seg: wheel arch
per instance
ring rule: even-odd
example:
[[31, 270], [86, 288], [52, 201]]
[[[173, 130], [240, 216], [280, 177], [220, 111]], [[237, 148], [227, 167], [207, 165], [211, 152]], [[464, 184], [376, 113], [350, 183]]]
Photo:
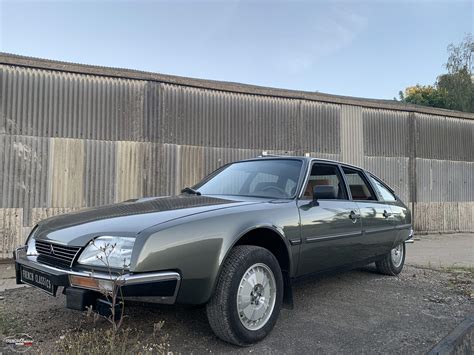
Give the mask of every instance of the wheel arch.
[[293, 306], [293, 297], [291, 283], [291, 278], [293, 267], [293, 260], [289, 242], [284, 236], [282, 232], [272, 225], [259, 225], [248, 229], [240, 234], [226, 251], [219, 266], [219, 268], [216, 279], [215, 278], [212, 292], [214, 293], [218, 278], [220, 277], [223, 265], [231, 250], [238, 245], [252, 245], [262, 247], [270, 251], [276, 258], [281, 268], [284, 282], [284, 293], [283, 297], [284, 301], [284, 306], [291, 309]]

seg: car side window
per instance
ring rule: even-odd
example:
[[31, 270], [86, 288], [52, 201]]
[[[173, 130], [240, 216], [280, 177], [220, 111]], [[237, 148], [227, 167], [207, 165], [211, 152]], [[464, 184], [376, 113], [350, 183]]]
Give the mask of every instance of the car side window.
[[377, 200], [376, 196], [374, 192], [366, 180], [361, 171], [345, 167], [343, 167], [343, 171], [350, 189], [353, 200]]
[[337, 199], [347, 199], [347, 195], [343, 181], [337, 166], [328, 164], [314, 163], [311, 170], [311, 173], [304, 191], [303, 199], [313, 199], [313, 191], [315, 186], [333, 186], [335, 193]]
[[370, 181], [371, 179], [372, 184], [378, 192], [382, 199], [382, 200], [387, 201], [396, 201], [396, 198], [391, 191], [386, 188], [382, 183], [373, 177], [374, 176], [369, 175]]

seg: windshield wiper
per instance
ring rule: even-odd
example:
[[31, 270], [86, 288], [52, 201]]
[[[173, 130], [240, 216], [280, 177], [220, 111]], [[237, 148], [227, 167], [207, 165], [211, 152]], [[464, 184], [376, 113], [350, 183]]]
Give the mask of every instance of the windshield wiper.
[[190, 187], [186, 187], [181, 190], [182, 193], [187, 193], [194, 194], [198, 196], [202, 195], [200, 194], [202, 193]]

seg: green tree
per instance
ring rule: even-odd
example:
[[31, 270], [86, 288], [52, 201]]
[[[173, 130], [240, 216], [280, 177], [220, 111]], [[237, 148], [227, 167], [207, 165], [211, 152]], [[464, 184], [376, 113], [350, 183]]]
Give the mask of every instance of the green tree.
[[437, 87], [446, 91], [448, 96], [449, 108], [462, 111], [470, 112], [474, 112], [474, 85], [472, 73], [472, 55], [474, 48], [474, 44], [472, 34], [468, 34], [462, 42], [457, 46], [452, 44], [448, 46], [449, 57], [446, 66], [448, 73], [439, 76], [437, 82]]
[[447, 108], [448, 104], [447, 99], [448, 101], [446, 90], [440, 90], [434, 86], [429, 85], [423, 86], [418, 84], [411, 87], [407, 87], [404, 92], [400, 91], [399, 93], [400, 99], [403, 102], [421, 105], [434, 107]]
[[474, 112], [474, 83], [472, 82], [471, 75], [466, 69], [461, 69], [460, 71], [452, 74], [443, 74], [438, 77], [437, 86], [439, 90], [444, 90], [446, 93], [447, 104], [446, 108], [468, 112]]
[[418, 85], [406, 88], [404, 92], [400, 91], [399, 95], [400, 101], [427, 106], [443, 108], [469, 112], [474, 112], [474, 78], [472, 70], [474, 45], [472, 34], [468, 34], [459, 45], [450, 44], [448, 47], [449, 56], [445, 67], [448, 73], [439, 75], [435, 84], [426, 86]]

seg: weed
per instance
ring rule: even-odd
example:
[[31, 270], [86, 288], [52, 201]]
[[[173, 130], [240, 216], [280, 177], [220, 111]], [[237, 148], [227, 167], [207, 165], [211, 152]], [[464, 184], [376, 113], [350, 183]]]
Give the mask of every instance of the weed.
[[146, 336], [142, 331], [129, 328], [122, 328], [115, 331], [111, 328], [107, 329], [93, 328], [89, 330], [85, 330], [73, 332], [69, 332], [59, 340], [57, 342], [59, 353], [76, 354], [83, 354], [85, 353], [93, 355], [112, 354], [122, 355], [129, 354], [168, 354], [169, 345], [167, 341], [169, 337], [161, 334], [161, 329], [164, 323], [155, 323], [152, 336]]
[[[93, 327], [88, 329], [70, 330], [56, 342], [61, 353], [76, 354], [126, 354], [167, 354], [169, 346], [167, 342], [168, 336], [162, 334], [163, 322], [155, 323], [153, 329], [151, 336], [147, 336], [140, 330], [123, 327], [125, 305], [123, 296], [121, 292], [122, 280], [123, 275], [127, 266], [125, 264], [120, 272], [113, 271], [110, 265], [109, 259], [117, 244], [105, 244], [107, 245], [97, 247], [98, 251], [97, 257], [104, 265], [107, 269], [112, 286], [106, 289], [100, 289], [101, 295], [109, 302], [110, 308], [110, 316], [102, 316], [95, 312], [92, 307], [88, 307], [86, 313], [86, 320], [92, 320]], [[100, 318], [106, 319], [111, 327], [104, 329], [95, 326]], [[117, 314], [117, 307], [121, 313]]]

